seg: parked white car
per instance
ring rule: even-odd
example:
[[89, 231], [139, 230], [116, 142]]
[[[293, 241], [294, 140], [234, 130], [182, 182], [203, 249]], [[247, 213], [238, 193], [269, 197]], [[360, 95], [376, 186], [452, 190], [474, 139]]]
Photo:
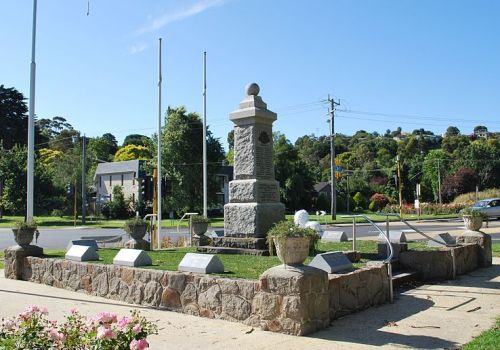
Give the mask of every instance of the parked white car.
[[487, 199], [481, 200], [475, 203], [472, 207], [472, 208], [482, 212], [488, 216], [488, 218], [493, 218], [495, 217], [500, 218], [500, 198], [490, 198], [492, 199]]

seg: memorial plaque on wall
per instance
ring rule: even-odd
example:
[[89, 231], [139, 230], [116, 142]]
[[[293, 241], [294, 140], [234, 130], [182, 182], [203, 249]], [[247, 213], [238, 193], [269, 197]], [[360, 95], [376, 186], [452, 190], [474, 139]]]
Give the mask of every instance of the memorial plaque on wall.
[[88, 261], [95, 261], [99, 260], [99, 257], [96, 251], [93, 247], [80, 245], [72, 245], [65, 255], [65, 259], [75, 261], [81, 262]]
[[343, 231], [324, 231], [322, 236], [321, 239], [322, 242], [339, 242], [348, 241], [348, 239], [347, 234]]

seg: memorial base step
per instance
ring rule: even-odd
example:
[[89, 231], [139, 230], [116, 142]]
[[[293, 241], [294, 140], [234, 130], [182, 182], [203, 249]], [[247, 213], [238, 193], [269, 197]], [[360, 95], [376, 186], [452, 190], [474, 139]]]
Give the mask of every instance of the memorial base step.
[[228, 237], [220, 237], [212, 239], [212, 243], [209, 245], [216, 247], [222, 247], [243, 249], [266, 250], [268, 249], [267, 240], [266, 238], [256, 238], [250, 237], [246, 238]]
[[201, 252], [215, 254], [232, 254], [247, 255], [266, 256], [270, 255], [268, 249], [251, 249], [239, 248], [227, 247], [205, 246], [199, 246], [196, 251]]

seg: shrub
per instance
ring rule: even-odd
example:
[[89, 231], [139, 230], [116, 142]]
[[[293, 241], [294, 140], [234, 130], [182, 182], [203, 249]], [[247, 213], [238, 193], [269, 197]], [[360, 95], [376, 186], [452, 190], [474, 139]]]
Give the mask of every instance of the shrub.
[[146, 349], [149, 345], [146, 339], [150, 334], [158, 334], [157, 326], [143, 318], [137, 310], [131, 311], [131, 315], [118, 319], [116, 315], [108, 312], [101, 312], [91, 319], [87, 319], [74, 309], [70, 313], [62, 324], [47, 319], [47, 309], [33, 305], [28, 307], [15, 318], [3, 320], [0, 326], [0, 349], [43, 349], [60, 350], [65, 349], [84, 350], [89, 349], [112, 350]]
[[369, 209], [373, 211], [377, 211], [382, 209], [383, 208], [389, 203], [389, 200], [384, 194], [380, 193], [375, 193], [370, 199], [370, 205], [373, 201], [375, 210], [372, 210], [370, 207]]
[[362, 210], [366, 208], [366, 200], [364, 196], [359, 192], [357, 192], [353, 197], [353, 201], [355, 209], [356, 212], [356, 208], [361, 208]]
[[373, 212], [379, 211], [378, 210], [378, 206], [376, 202], [372, 200], [369, 205], [368, 209]]
[[105, 217], [115, 219], [122, 219], [126, 218], [130, 215], [129, 211], [129, 207], [126, 202], [124, 196], [122, 188], [116, 184], [113, 189], [113, 195], [111, 201], [104, 204], [101, 212]]
[[191, 222], [194, 223], [209, 223], [210, 221], [206, 216], [200, 215], [193, 215], [191, 218]]
[[140, 217], [134, 217], [134, 218], [127, 220], [124, 224], [124, 230], [129, 234], [135, 230], [133, 229], [137, 226], [149, 226], [149, 222], [145, 220]]

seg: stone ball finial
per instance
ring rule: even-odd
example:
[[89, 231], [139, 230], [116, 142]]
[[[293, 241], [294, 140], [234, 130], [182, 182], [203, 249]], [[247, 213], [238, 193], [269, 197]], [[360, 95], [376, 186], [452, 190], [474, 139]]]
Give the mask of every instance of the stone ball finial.
[[260, 88], [258, 84], [254, 83], [251, 83], [246, 86], [246, 93], [249, 97], [251, 95], [256, 96], [259, 94], [260, 90]]

